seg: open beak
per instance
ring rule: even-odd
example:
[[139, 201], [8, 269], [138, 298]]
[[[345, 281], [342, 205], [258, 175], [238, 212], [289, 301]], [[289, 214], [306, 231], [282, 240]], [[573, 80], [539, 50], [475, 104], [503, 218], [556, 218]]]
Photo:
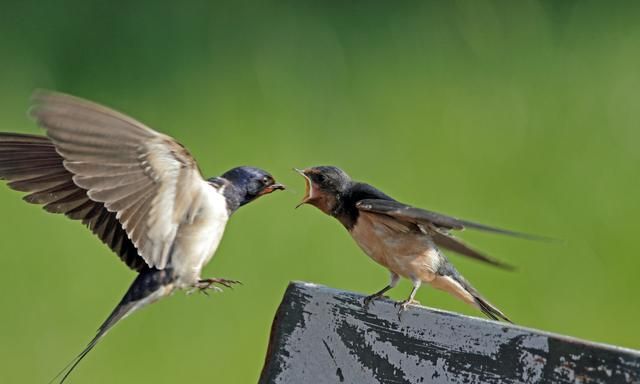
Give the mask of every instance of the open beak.
[[305, 170], [297, 169], [298, 168], [293, 168], [294, 172], [295, 171], [304, 177], [305, 181], [305, 196], [304, 194], [302, 201], [294, 208], [297, 208], [311, 200], [313, 194], [312, 191], [313, 191], [309, 177], [306, 175]]
[[284, 190], [286, 189], [285, 185], [279, 183], [275, 183], [263, 189], [259, 194], [259, 196], [263, 196], [264, 195], [269, 194], [276, 190]]

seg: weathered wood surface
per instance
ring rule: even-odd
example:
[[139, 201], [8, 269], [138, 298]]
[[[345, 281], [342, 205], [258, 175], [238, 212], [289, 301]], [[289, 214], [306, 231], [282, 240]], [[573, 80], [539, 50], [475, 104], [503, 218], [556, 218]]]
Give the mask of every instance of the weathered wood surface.
[[289, 285], [275, 318], [265, 364], [259, 383], [308, 383], [313, 384], [346, 383], [617, 383], [640, 383], [640, 352], [576, 339], [497, 322], [419, 307], [409, 309], [399, 322], [393, 301], [383, 300], [372, 303], [368, 311], [362, 309], [363, 296], [316, 285], [296, 282]]

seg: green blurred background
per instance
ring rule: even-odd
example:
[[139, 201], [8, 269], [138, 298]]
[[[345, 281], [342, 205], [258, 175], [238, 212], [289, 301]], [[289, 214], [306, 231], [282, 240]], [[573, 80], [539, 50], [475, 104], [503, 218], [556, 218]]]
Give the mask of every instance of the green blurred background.
[[[216, 175], [236, 165], [249, 164], [269, 169], [291, 191], [270, 195], [233, 216], [218, 252], [203, 274], [243, 280], [244, 285], [212, 296], [177, 294], [130, 317], [117, 326], [77, 369], [69, 382], [113, 383], [256, 382], [263, 361], [272, 319], [288, 280], [304, 280], [371, 294], [388, 282], [387, 272], [364, 256], [337, 222], [309, 206], [294, 210], [304, 191], [303, 182], [290, 168], [333, 163], [405, 202], [489, 224], [564, 239], [564, 244], [547, 244], [468, 232], [463, 239], [519, 268], [511, 274], [451, 254], [460, 271], [519, 325], [640, 349], [639, 250], [638, 244], [640, 137], [640, 2], [569, 1], [491, 2], [481, 1], [395, 2], [336, 1], [220, 2], [119, 2], [72, 0], [56, 2], [5, 2], [0, 13], [0, 130], [41, 133], [25, 114], [32, 89], [39, 87], [63, 91], [111, 105], [176, 138], [191, 150], [206, 175]], [[81, 225], [20, 201], [20, 194], [0, 187], [1, 258], [0, 383], [45, 383], [84, 346], [132, 281], [134, 274]], [[479, 312], [425, 286], [417, 296], [424, 304], [478, 316]], [[390, 295], [404, 299], [410, 286], [405, 282]]]

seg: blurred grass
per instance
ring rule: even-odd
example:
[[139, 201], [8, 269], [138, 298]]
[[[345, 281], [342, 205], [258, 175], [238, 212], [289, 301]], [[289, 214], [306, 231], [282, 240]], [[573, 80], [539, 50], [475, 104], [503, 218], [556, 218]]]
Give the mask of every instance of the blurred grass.
[[[548, 1], [532, 2], [222, 2], [92, 2], [72, 0], [61, 2], [6, 2], [0, 15], [0, 128], [5, 131], [40, 132], [25, 116], [29, 95], [36, 86], [68, 92], [113, 106], [182, 141], [197, 158], [207, 176], [244, 163], [266, 168], [294, 191], [274, 194], [240, 210], [230, 222], [224, 241], [204, 274], [240, 279], [245, 285], [212, 297], [176, 295], [125, 320], [89, 355], [72, 377], [73, 382], [112, 383], [208, 381], [235, 383], [255, 382], [261, 369], [272, 318], [288, 280], [300, 279], [367, 293], [384, 286], [388, 273], [365, 257], [336, 222], [309, 207], [293, 210], [305, 187], [290, 168], [333, 163], [405, 202], [490, 224], [562, 238], [566, 244], [545, 244], [465, 232], [464, 238], [490, 253], [519, 266], [516, 273], [506, 273], [451, 255], [453, 262], [474, 285], [519, 324], [640, 349], [637, 220], [639, 214], [640, 70], [639, 2]], [[82, 226], [19, 201], [20, 193], [0, 187], [0, 259], [3, 318], [0, 330], [0, 383], [45, 382], [83, 347], [133, 279], [133, 274]], [[417, 296], [426, 305], [479, 315], [449, 296], [424, 287]], [[403, 298], [410, 288], [405, 282], [391, 296]]]

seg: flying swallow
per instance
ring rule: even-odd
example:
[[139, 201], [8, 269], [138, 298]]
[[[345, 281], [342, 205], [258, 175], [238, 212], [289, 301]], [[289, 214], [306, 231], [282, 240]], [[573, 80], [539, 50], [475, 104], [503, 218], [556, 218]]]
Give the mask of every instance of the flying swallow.
[[468, 228], [525, 238], [539, 238], [534, 236], [484, 225], [413, 207], [399, 202], [368, 184], [355, 181], [341, 169], [331, 166], [319, 166], [297, 171], [305, 178], [306, 188], [305, 196], [299, 205], [308, 204], [315, 206], [326, 214], [336, 218], [345, 227], [362, 250], [372, 259], [390, 271], [390, 283], [381, 290], [365, 298], [365, 306], [397, 285], [401, 276], [412, 281], [413, 288], [408, 298], [400, 303], [399, 316], [410, 304], [418, 304], [414, 297], [423, 282], [449, 293], [480, 310], [491, 319], [511, 322], [500, 310], [486, 300], [456, 269], [438, 247], [442, 247], [463, 255], [500, 267], [510, 269], [509, 265], [503, 263], [471, 248], [453, 236], [450, 231]]
[[30, 203], [43, 204], [46, 211], [63, 214], [84, 224], [120, 257], [127, 266], [139, 273], [120, 302], [100, 327], [92, 341], [54, 379], [61, 377], [62, 383], [82, 359], [117, 322], [137, 310], [180, 289], [216, 289], [215, 284], [229, 286], [237, 281], [218, 278], [200, 278], [201, 270], [212, 257], [220, 242], [229, 217], [240, 207], [259, 197], [284, 188], [266, 171], [252, 167], [236, 167], [217, 177], [204, 180], [195, 161], [186, 148], [170, 137], [155, 131], [130, 117], [103, 106], [65, 94], [41, 91], [34, 93], [31, 115], [46, 132], [46, 136], [11, 133], [0, 133], [0, 178], [7, 180], [12, 189], [30, 193], [23, 199]]

